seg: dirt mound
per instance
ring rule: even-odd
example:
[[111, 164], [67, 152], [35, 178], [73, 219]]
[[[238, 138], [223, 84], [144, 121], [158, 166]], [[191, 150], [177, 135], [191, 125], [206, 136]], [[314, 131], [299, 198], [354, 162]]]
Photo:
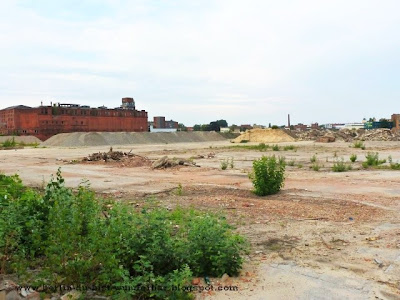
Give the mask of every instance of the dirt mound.
[[65, 133], [56, 135], [50, 138], [43, 143], [44, 146], [69, 147], [91, 146], [114, 145], [139, 144], [160, 144], [173, 143], [196, 142], [219, 141], [227, 140], [223, 136], [216, 132], [176, 132], [162, 133], [140, 132], [91, 132], [87, 133], [79, 132], [73, 133]]
[[253, 129], [245, 132], [235, 139], [234, 138], [233, 142], [238, 143], [245, 141], [263, 143], [272, 143], [287, 142], [291, 142], [295, 141], [295, 139], [284, 131], [279, 129]]

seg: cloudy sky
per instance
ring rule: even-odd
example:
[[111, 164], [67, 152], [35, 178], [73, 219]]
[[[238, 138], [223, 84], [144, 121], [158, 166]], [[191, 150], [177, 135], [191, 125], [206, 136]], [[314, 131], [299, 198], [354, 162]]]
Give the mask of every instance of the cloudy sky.
[[190, 125], [224, 119], [230, 124], [284, 124], [289, 112], [293, 123], [361, 121], [363, 117], [389, 117], [393, 113], [400, 113], [400, 1], [396, 0], [247, 0], [205, 0], [199, 1], [179, 0], [0, 0], [0, 108], [18, 104], [33, 106], [55, 102], [115, 107], [120, 105], [121, 97], [135, 97], [137, 109], [149, 111], [149, 117], [160, 115]]

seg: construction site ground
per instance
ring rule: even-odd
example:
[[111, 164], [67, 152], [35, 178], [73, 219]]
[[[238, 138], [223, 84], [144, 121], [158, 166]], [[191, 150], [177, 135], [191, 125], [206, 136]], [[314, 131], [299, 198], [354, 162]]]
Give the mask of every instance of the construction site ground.
[[[352, 148], [353, 143], [339, 142], [323, 144], [310, 141], [280, 143], [281, 151], [268, 150], [264, 152], [239, 147], [227, 141], [169, 144], [113, 146], [113, 151], [129, 152], [149, 163], [133, 164], [109, 161], [81, 161], [91, 153], [109, 151], [109, 146], [65, 148], [29, 148], [0, 151], [0, 172], [10, 175], [18, 173], [26, 185], [43, 187], [60, 166], [68, 186], [75, 187], [83, 180], [89, 180], [91, 187], [100, 195], [131, 203], [135, 208], [150, 204], [172, 208], [176, 206], [191, 207], [207, 211], [224, 213], [228, 219], [252, 243], [241, 276], [221, 279], [211, 278], [213, 285], [238, 286], [238, 291], [220, 291], [197, 293], [196, 298], [202, 299], [400, 299], [400, 171], [385, 169], [365, 169], [360, 165], [368, 151], [379, 152], [380, 158], [392, 157], [393, 162], [400, 161], [400, 142], [365, 142], [366, 150]], [[286, 167], [286, 179], [284, 188], [277, 195], [258, 197], [252, 193], [252, 184], [248, 177], [254, 159], [272, 154], [286, 157], [286, 161], [292, 163]], [[179, 166], [163, 169], [151, 169], [151, 163], [164, 156], [181, 158], [193, 161], [199, 166]], [[358, 158], [351, 171], [339, 173], [330, 170], [334, 161], [343, 158], [348, 165], [350, 154], [357, 154]], [[225, 170], [221, 169], [220, 162], [228, 158], [233, 158], [234, 166]], [[314, 154], [320, 166], [320, 171], [313, 171], [310, 159]], [[295, 145], [295, 150], [282, 151], [284, 145]]]

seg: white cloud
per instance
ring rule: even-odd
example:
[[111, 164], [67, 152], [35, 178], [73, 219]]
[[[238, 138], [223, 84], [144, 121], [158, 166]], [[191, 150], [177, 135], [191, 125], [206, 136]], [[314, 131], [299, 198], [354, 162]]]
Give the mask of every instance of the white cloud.
[[[214, 118], [223, 118], [236, 123], [258, 123], [270, 119], [272, 123], [285, 123], [286, 114], [290, 112], [296, 115], [300, 122], [346, 120], [351, 121], [371, 112], [362, 108], [358, 115], [354, 110], [342, 113], [340, 105], [355, 106], [362, 95], [365, 103], [373, 104], [377, 95], [381, 95], [393, 104], [399, 92], [395, 83], [389, 84], [398, 73], [399, 59], [392, 64], [386, 62], [396, 58], [400, 46], [398, 13], [400, 5], [397, 1], [345, 0], [325, 1], [247, 1], [225, 0], [195, 4], [179, 1], [164, 3], [148, 1], [101, 1], [111, 9], [94, 18], [89, 11], [79, 11], [80, 18], [74, 18], [73, 9], [66, 15], [43, 13], [39, 3], [36, 9], [21, 6], [18, 1], [3, 1], [0, 5], [0, 69], [0, 107], [8, 106], [11, 101], [22, 101], [28, 105], [36, 105], [42, 99], [65, 99], [97, 105], [118, 106], [120, 97], [131, 96], [137, 98], [137, 107], [149, 110], [149, 115], [166, 115], [188, 124], [209, 122]], [[367, 86], [364, 77], [378, 69], [386, 77]], [[370, 67], [371, 61], [386, 60], [360, 73], [353, 63]], [[96, 1], [86, 1], [86, 7], [92, 5], [94, 10], [100, 4]], [[392, 111], [388, 108], [379, 112], [387, 115]], [[329, 111], [323, 110], [326, 105], [332, 106]], [[364, 92], [373, 87], [373, 93]]]

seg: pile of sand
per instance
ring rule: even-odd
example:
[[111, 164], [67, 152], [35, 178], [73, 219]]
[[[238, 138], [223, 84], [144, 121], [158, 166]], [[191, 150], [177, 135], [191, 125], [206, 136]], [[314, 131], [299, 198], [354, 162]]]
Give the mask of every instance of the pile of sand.
[[234, 143], [239, 143], [244, 140], [251, 142], [266, 143], [292, 142], [296, 141], [295, 140], [295, 139], [284, 131], [280, 129], [253, 129], [245, 132], [240, 135], [240, 136], [233, 140]]
[[174, 132], [162, 133], [140, 132], [76, 132], [74, 133], [66, 133], [58, 134], [50, 138], [43, 143], [44, 146], [69, 147], [92, 146], [115, 145], [138, 144], [156, 144], [197, 142], [218, 141], [226, 140], [223, 136], [216, 132]]

